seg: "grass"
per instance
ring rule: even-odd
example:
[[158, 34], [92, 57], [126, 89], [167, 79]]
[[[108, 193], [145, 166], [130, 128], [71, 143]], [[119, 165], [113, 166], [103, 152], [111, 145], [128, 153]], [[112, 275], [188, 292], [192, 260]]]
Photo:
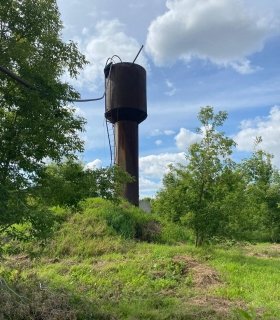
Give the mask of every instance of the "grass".
[[[221, 319], [278, 319], [280, 312], [280, 277], [279, 273], [280, 253], [280, 246], [265, 244], [223, 247], [218, 245], [196, 248], [191, 244], [186, 242], [188, 235], [174, 226], [163, 223], [162, 229], [151, 227], [150, 232], [156, 235], [144, 233], [141, 229], [148, 225], [153, 225], [153, 217], [139, 217], [140, 212], [133, 208], [131, 224], [126, 224], [124, 229], [120, 224], [131, 209], [126, 206], [119, 210], [117, 219], [112, 219], [110, 212], [114, 213], [114, 208], [106, 202], [98, 200], [92, 200], [84, 204], [83, 211], [72, 216], [61, 227], [42, 253], [24, 251], [17, 255], [7, 254], [2, 257], [0, 269], [0, 319], [132, 319], [176, 319], [210, 320]], [[149, 241], [154, 237], [153, 242], [135, 240], [136, 235], [145, 235]], [[164, 238], [169, 234], [169, 239]]]
[[[216, 257], [210, 264], [214, 267], [222, 274], [225, 285], [215, 289], [215, 294], [230, 299], [240, 299], [244, 301], [252, 308], [256, 310], [263, 310], [265, 314], [273, 316], [279, 316], [280, 298], [280, 285], [279, 266], [280, 258], [279, 254], [271, 255], [269, 254], [265, 255], [265, 252], [275, 251], [272, 245], [266, 244], [259, 244], [261, 245], [249, 246], [240, 251], [233, 249], [229, 252], [225, 252], [224, 250], [217, 250]], [[280, 252], [280, 245], [278, 248], [278, 252]], [[264, 254], [259, 255], [260, 251]], [[255, 251], [255, 255], [251, 254]]]

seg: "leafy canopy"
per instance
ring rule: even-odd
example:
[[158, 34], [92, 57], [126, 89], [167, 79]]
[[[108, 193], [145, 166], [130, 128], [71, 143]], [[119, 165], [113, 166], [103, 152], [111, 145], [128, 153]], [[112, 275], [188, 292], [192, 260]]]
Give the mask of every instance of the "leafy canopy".
[[38, 178], [33, 188], [33, 192], [37, 200], [38, 201], [50, 206], [57, 206], [57, 205], [66, 207], [77, 208], [79, 202], [87, 198], [94, 198], [98, 197], [111, 200], [118, 200], [120, 191], [120, 189], [124, 183], [131, 180], [129, 175], [118, 167], [98, 168], [91, 169], [87, 168], [86, 169], [81, 162], [71, 160], [58, 164], [53, 163], [46, 166]]
[[84, 119], [76, 116], [68, 101], [78, 97], [78, 93], [68, 84], [61, 80], [61, 76], [66, 72], [72, 77], [76, 77], [80, 68], [86, 63], [85, 57], [79, 52], [74, 42], [64, 43], [61, 38], [62, 23], [61, 23], [56, 1], [52, 0], [6, 0], [0, 2], [0, 65], [10, 70], [29, 83], [32, 89], [23, 86], [5, 74], [0, 72], [0, 215], [0, 224], [5, 228], [11, 224], [30, 220], [32, 206], [29, 200], [29, 189], [47, 159], [58, 161], [65, 157], [73, 156], [74, 152], [83, 150], [83, 143], [79, 136], [79, 131], [83, 131]]
[[170, 172], [164, 177], [162, 190], [158, 194], [153, 204], [153, 211], [166, 216], [171, 220], [184, 225], [193, 231], [195, 238], [196, 245], [200, 245], [209, 240], [216, 238], [227, 238], [241, 240], [280, 241], [280, 184], [279, 171], [272, 164], [272, 155], [260, 149], [261, 137], [256, 138], [256, 148], [250, 157], [237, 164], [231, 158], [232, 151], [235, 146], [235, 142], [224, 134], [220, 129], [227, 117], [226, 112], [219, 112], [215, 114], [213, 108], [207, 107], [201, 109], [198, 116], [201, 125], [198, 131], [201, 136], [201, 140], [191, 145], [186, 154], [187, 166], [174, 166], [170, 168]]

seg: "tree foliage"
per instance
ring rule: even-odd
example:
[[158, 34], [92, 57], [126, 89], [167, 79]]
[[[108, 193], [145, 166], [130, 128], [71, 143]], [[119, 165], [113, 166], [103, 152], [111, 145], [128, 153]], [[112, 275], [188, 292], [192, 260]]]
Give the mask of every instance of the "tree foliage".
[[153, 203], [153, 210], [160, 214], [167, 216], [170, 220], [183, 224], [192, 230], [195, 236], [196, 246], [216, 237], [243, 240], [265, 240], [280, 241], [280, 184], [279, 171], [272, 166], [272, 155], [258, 148], [262, 138], [257, 138], [256, 147], [250, 158], [244, 160], [237, 164], [231, 159], [232, 150], [235, 146], [235, 142], [224, 134], [220, 129], [227, 117], [226, 112], [219, 112], [215, 114], [212, 107], [206, 107], [201, 109], [198, 116], [201, 126], [198, 130], [201, 136], [200, 142], [195, 143], [190, 146], [186, 154], [187, 166], [173, 166], [163, 180], [163, 186]]
[[76, 45], [72, 42], [64, 43], [61, 38], [61, 31], [62, 27], [56, 2], [52, 0], [7, 0], [0, 3], [0, 65], [10, 70], [30, 84], [28, 87], [21, 85], [5, 74], [0, 72], [0, 198], [0, 224], [4, 228], [14, 223], [22, 222], [29, 219], [32, 211], [32, 207], [28, 198], [28, 190], [47, 159], [58, 161], [79, 151], [83, 151], [83, 144], [79, 137], [79, 131], [83, 130], [84, 120], [76, 116], [68, 101], [78, 97], [78, 93], [68, 84], [61, 81], [61, 76], [67, 71], [71, 77], [77, 76], [79, 70], [86, 62], [84, 56], [79, 53]]
[[33, 188], [33, 192], [39, 202], [52, 206], [64, 206], [73, 208], [77, 208], [79, 202], [87, 198], [93, 198], [98, 197], [111, 200], [118, 200], [119, 191], [123, 183], [132, 179], [126, 173], [115, 165], [115, 167], [86, 169], [82, 163], [77, 161], [69, 160], [59, 164], [51, 164], [46, 166], [36, 181], [36, 183]]
[[196, 244], [204, 243], [204, 239], [216, 233], [221, 223], [222, 215], [219, 211], [217, 205], [223, 197], [224, 189], [228, 189], [231, 182], [227, 177], [231, 170], [233, 164], [230, 158], [232, 149], [235, 145], [234, 141], [218, 130], [223, 124], [227, 117], [227, 113], [221, 111], [215, 114], [212, 107], [205, 107], [200, 110], [198, 117], [202, 126], [198, 131], [202, 136], [201, 141], [191, 145], [188, 151], [187, 158], [188, 162], [187, 169], [190, 175], [190, 186], [189, 213], [190, 217], [189, 222], [195, 232], [196, 240]]

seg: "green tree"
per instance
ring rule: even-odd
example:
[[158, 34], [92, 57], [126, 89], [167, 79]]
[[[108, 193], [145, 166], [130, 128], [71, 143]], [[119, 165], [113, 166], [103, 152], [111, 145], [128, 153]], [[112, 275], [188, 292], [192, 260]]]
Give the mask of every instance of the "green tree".
[[224, 195], [230, 187], [231, 180], [226, 178], [230, 175], [234, 165], [230, 157], [235, 143], [233, 140], [225, 136], [224, 132], [218, 131], [219, 127], [221, 127], [227, 118], [227, 113], [222, 111], [215, 114], [213, 108], [209, 106], [201, 109], [198, 116], [202, 127], [197, 130], [202, 136], [201, 141], [190, 146], [187, 156], [188, 163], [187, 168], [191, 177], [190, 182], [190, 200], [189, 204], [190, 224], [195, 233], [196, 241], [196, 245], [200, 245], [208, 238], [219, 233], [222, 225], [223, 217], [219, 209], [219, 204]]
[[272, 164], [273, 155], [260, 149], [261, 138], [257, 138], [255, 149], [251, 157], [243, 161], [240, 165], [243, 175], [246, 180], [246, 193], [247, 201], [245, 201], [242, 212], [246, 215], [248, 220], [247, 224], [244, 223], [242, 227], [247, 238], [255, 240], [265, 240], [280, 241], [280, 210], [279, 206], [280, 200], [280, 184], [279, 171]]
[[46, 205], [56, 206], [57, 205], [75, 208], [77, 207], [80, 201], [90, 197], [99, 197], [111, 200], [117, 200], [118, 198], [119, 191], [123, 183], [130, 180], [129, 176], [117, 166], [115, 167], [89, 169], [85, 169], [83, 164], [80, 162], [69, 160], [59, 164], [51, 164], [46, 166], [39, 176], [33, 189], [33, 192], [38, 200]]
[[[201, 245], [206, 240], [214, 236], [224, 234], [226, 231], [225, 225], [229, 222], [229, 213], [225, 206], [224, 200], [228, 193], [234, 190], [233, 184], [239, 180], [233, 175], [234, 164], [230, 157], [235, 143], [232, 139], [226, 137], [224, 133], [217, 130], [223, 125], [227, 117], [227, 113], [221, 111], [215, 114], [213, 108], [208, 106], [200, 110], [198, 117], [202, 126], [196, 130], [201, 136], [200, 142], [195, 143], [190, 146], [186, 155], [188, 164], [184, 167], [173, 167], [164, 179], [164, 187], [159, 193], [154, 205], [157, 212], [167, 213], [175, 222], [183, 219], [194, 232], [196, 245]], [[232, 197], [232, 201], [237, 199]]]
[[188, 211], [188, 197], [191, 185], [190, 186], [190, 181], [191, 177], [185, 166], [181, 165], [176, 166], [170, 166], [169, 171], [163, 178], [163, 186], [157, 194], [156, 198], [152, 202], [152, 211], [158, 214], [165, 216], [168, 220], [176, 223], [180, 223], [183, 216], [185, 216]]
[[32, 221], [36, 225], [32, 203], [28, 195], [29, 189], [47, 159], [58, 161], [65, 157], [72, 156], [77, 151], [83, 151], [83, 144], [79, 137], [79, 131], [83, 130], [84, 120], [76, 116], [73, 109], [69, 104], [69, 100], [78, 98], [78, 93], [68, 84], [61, 80], [62, 75], [66, 72], [72, 77], [76, 77], [80, 68], [86, 63], [84, 56], [80, 54], [74, 42], [64, 43], [61, 39], [61, 33], [62, 27], [56, 1], [52, 0], [6, 0], [0, 2], [0, 66], [8, 69], [29, 83], [28, 87], [20, 84], [5, 74], [0, 72], [0, 212], [0, 231], [8, 228], [11, 224], [23, 222], [27, 220]]

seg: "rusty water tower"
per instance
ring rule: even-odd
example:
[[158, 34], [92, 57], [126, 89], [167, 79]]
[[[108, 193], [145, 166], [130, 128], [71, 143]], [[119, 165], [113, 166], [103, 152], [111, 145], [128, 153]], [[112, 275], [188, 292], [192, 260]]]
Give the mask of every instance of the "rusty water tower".
[[146, 78], [146, 72], [144, 68], [138, 64], [127, 62], [121, 62], [108, 66], [104, 69], [106, 86], [105, 103], [105, 117], [114, 125], [115, 147], [115, 164], [122, 168], [134, 178], [134, 182], [130, 183], [126, 183], [123, 187], [122, 196], [134, 205], [139, 206], [139, 160], [138, 125], [147, 118]]

